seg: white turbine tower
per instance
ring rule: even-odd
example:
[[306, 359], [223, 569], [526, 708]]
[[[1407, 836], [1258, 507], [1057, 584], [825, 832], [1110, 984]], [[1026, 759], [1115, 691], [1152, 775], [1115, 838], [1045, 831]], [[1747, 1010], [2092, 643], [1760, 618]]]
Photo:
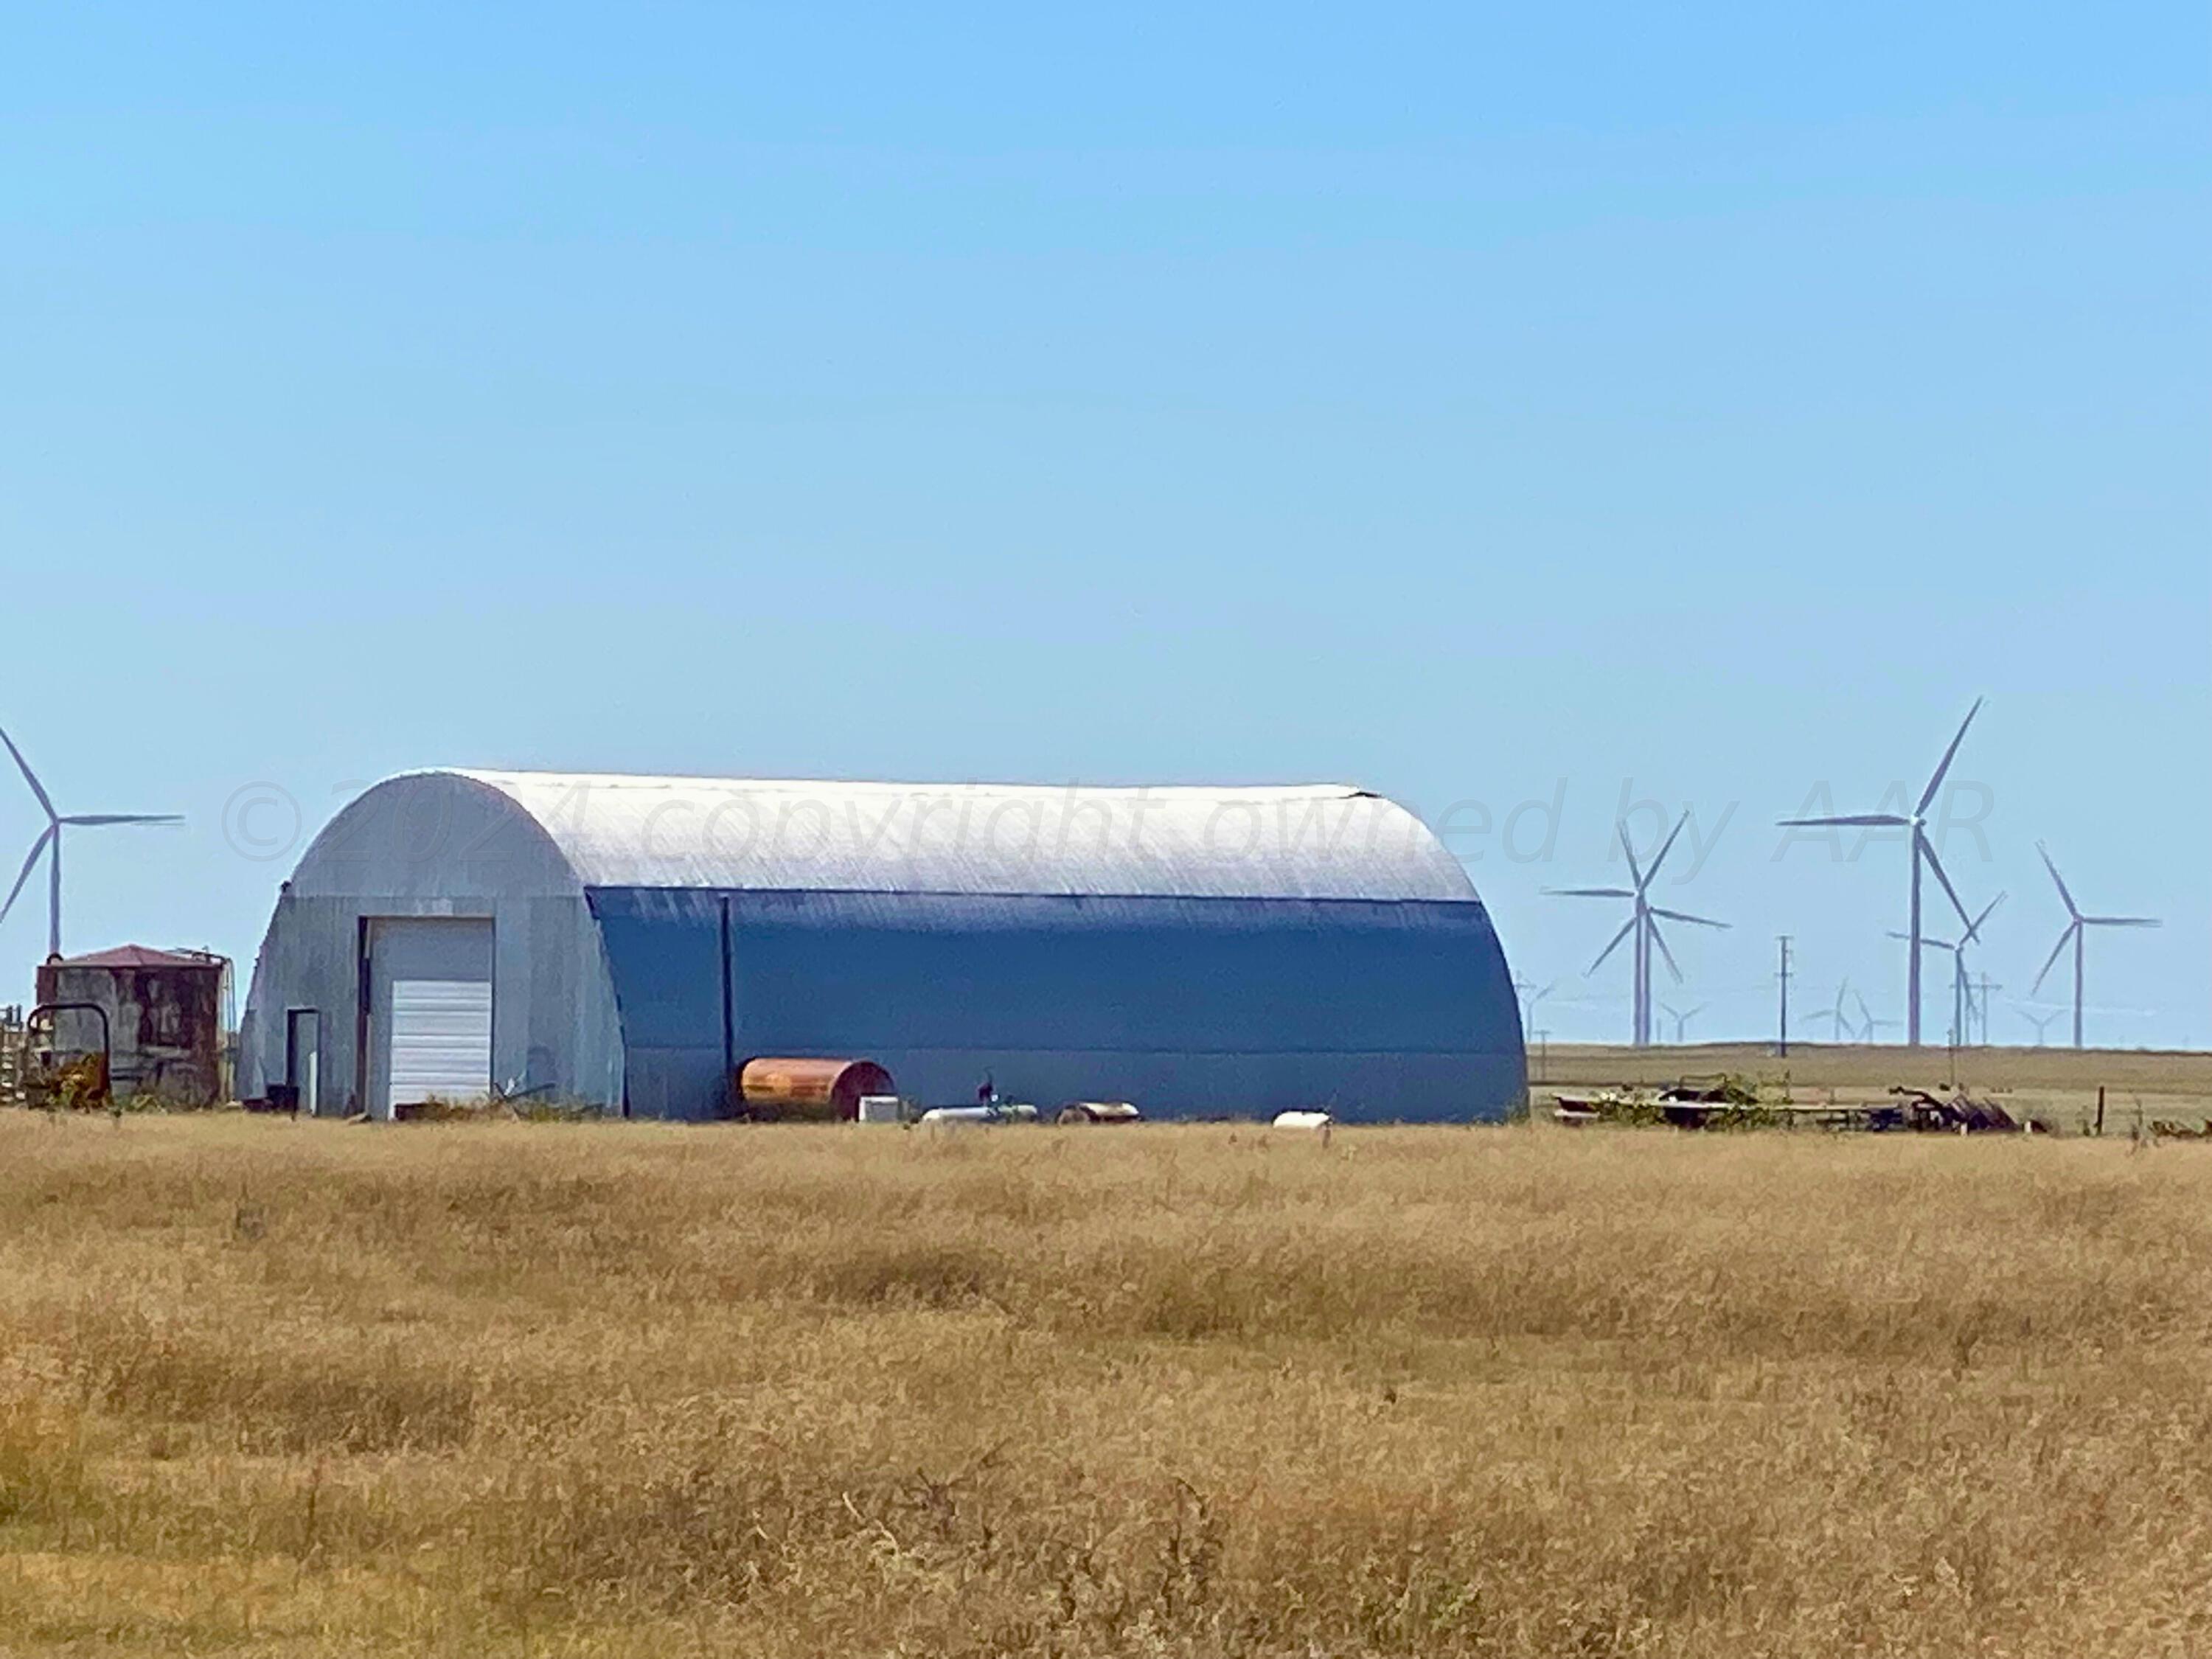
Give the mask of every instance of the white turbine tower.
[[1803, 1017], [1808, 1024], [1829, 1023], [1832, 1030], [1832, 1040], [1838, 1043], [1845, 1042], [1850, 1034], [1851, 1027], [1844, 1009], [1844, 1000], [1850, 989], [1847, 975], [1838, 984], [1832, 1009], [1814, 1011]]
[[1585, 972], [1593, 974], [1620, 944], [1633, 933], [1632, 1042], [1638, 1048], [1650, 1046], [1652, 1024], [1651, 946], [1656, 943], [1674, 980], [1680, 984], [1683, 977], [1657, 926], [1658, 917], [1713, 928], [1727, 928], [1727, 923], [1650, 904], [1647, 890], [1688, 818], [1685, 811], [1646, 870], [1640, 869], [1624, 822], [1617, 823], [1617, 831], [1635, 884], [1632, 889], [1609, 887], [1545, 890], [1553, 896], [1632, 900], [1632, 914]]
[[2080, 911], [2041, 841], [2038, 842], [2038, 849], [2068, 911], [2069, 921], [2033, 985], [2029, 994], [2033, 997], [2069, 942], [2073, 945], [2073, 992], [2072, 1027], [2073, 1046], [2078, 1049], [2083, 1047], [2083, 1005], [2084, 940], [2089, 927], [2158, 927], [2162, 924], [2158, 920], [2141, 917], [2086, 915]]
[[1781, 820], [1781, 827], [1868, 828], [1905, 828], [1911, 835], [1908, 975], [1907, 1044], [1920, 1047], [1922, 912], [1922, 872], [1923, 862], [1936, 875], [1964, 925], [1970, 919], [1925, 832], [1926, 813], [1938, 793], [1966, 733], [1984, 701], [1978, 697], [1956, 732], [1910, 815], [1879, 812]]
[[42, 853], [49, 859], [49, 955], [58, 956], [62, 953], [61, 902], [62, 898], [61, 852], [64, 830], [122, 825], [161, 825], [182, 823], [179, 815], [119, 814], [61, 814], [11, 738], [0, 729], [0, 744], [4, 744], [47, 817], [47, 826], [33, 842], [23, 866], [4, 901], [0, 901], [0, 921], [3, 921], [29, 878]]

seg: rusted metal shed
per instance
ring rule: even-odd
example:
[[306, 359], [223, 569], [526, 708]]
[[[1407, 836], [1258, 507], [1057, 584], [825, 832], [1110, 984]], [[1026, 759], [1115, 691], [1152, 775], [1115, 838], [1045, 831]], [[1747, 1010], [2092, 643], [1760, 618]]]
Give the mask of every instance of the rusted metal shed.
[[[155, 1096], [175, 1106], [209, 1106], [226, 1098], [224, 1009], [230, 962], [210, 952], [163, 951], [132, 945], [70, 958], [51, 957], [36, 970], [40, 1005], [92, 1005], [106, 1015], [110, 1083], [116, 1097]], [[99, 1017], [83, 1009], [65, 1008], [53, 1018], [53, 1048], [60, 1060], [98, 1053], [102, 1043]]]

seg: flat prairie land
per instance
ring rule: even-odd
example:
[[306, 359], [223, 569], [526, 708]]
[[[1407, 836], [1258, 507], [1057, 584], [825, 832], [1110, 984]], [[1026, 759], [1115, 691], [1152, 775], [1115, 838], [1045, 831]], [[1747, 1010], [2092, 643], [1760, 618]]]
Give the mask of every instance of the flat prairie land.
[[2196, 1129], [2212, 1117], [2212, 1053], [2169, 1051], [1932, 1046], [1914, 1051], [1895, 1045], [1792, 1043], [1787, 1057], [1777, 1057], [1771, 1044], [1658, 1045], [1649, 1048], [1553, 1043], [1530, 1048], [1531, 1084], [1540, 1112], [1553, 1093], [1628, 1084], [1662, 1085], [1685, 1079], [1731, 1073], [1787, 1088], [1802, 1101], [1880, 1099], [1895, 1085], [1942, 1093], [1955, 1086], [1996, 1099], [2019, 1116], [2034, 1115], [2063, 1133], [2075, 1133], [2093, 1123], [2099, 1087], [2106, 1090], [2106, 1134], [2130, 1135], [2136, 1126], [2166, 1119]]
[[981, 1656], [1848, 1656], [2122, 1659], [2212, 1653], [2212, 1146], [2054, 1139], [1369, 1128], [1318, 1137], [1228, 1127], [997, 1131], [527, 1125], [364, 1127], [219, 1117], [65, 1121], [10, 1114], [0, 1127], [0, 1650], [15, 1654]]

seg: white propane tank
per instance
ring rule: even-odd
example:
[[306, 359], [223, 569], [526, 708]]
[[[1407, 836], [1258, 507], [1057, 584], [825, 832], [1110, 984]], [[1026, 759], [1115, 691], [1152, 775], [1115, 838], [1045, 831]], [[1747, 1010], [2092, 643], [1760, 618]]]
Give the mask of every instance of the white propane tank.
[[1271, 1121], [1274, 1128], [1326, 1133], [1334, 1123], [1330, 1113], [1318, 1110], [1286, 1110], [1277, 1115]]
[[1003, 1103], [989, 1106], [980, 1105], [933, 1108], [922, 1114], [918, 1121], [923, 1126], [935, 1127], [981, 1127], [1013, 1123], [1033, 1123], [1038, 1121], [1037, 1109], [1032, 1104], [1019, 1103]]
[[994, 1109], [987, 1106], [934, 1107], [922, 1113], [918, 1121], [924, 1127], [933, 1128], [945, 1128], [988, 1126], [1000, 1121]]

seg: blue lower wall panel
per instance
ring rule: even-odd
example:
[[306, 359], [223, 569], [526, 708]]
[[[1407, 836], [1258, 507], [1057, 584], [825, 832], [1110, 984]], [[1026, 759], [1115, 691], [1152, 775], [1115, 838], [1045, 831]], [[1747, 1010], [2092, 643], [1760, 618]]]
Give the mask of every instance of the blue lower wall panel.
[[683, 1117], [714, 1116], [726, 1097], [720, 1061], [726, 1017], [732, 1055], [825, 1054], [872, 1058], [890, 1067], [902, 1092], [933, 1104], [969, 1101], [987, 1074], [1004, 1095], [1050, 1107], [1074, 1098], [1127, 1098], [1154, 1117], [1246, 1115], [1319, 1105], [1352, 1119], [1426, 1121], [1498, 1118], [1522, 1099], [1526, 1079], [1518, 1008], [1495, 935], [1480, 902], [992, 896], [599, 889], [592, 891], [623, 1018], [634, 1114]]

